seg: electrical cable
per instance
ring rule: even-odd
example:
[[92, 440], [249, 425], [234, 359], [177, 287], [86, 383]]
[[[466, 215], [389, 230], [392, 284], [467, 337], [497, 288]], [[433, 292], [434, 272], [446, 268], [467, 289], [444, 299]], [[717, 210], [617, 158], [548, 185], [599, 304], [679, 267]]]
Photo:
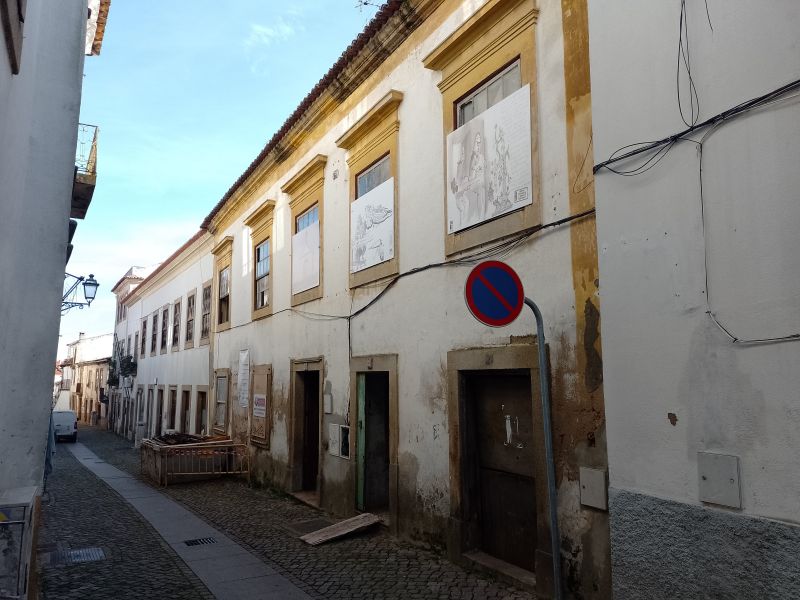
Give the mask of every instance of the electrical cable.
[[[786, 93], [800, 89], [800, 80], [795, 80], [766, 94], [741, 103], [701, 123], [690, 126], [685, 131], [656, 142], [646, 142], [630, 144], [617, 150], [605, 161], [595, 166], [594, 173], [604, 168], [616, 174], [627, 176], [633, 176], [641, 174], [656, 166], [679, 141], [693, 142], [698, 148], [699, 195], [701, 226], [704, 257], [704, 290], [706, 313], [712, 321], [729, 339], [735, 345], [754, 345], [776, 343], [800, 340], [800, 333], [766, 338], [742, 338], [736, 335], [731, 328], [722, 322], [712, 308], [711, 292], [709, 278], [709, 261], [706, 231], [706, 214], [703, 175], [704, 142], [718, 128], [738, 117], [759, 109], [800, 97], [800, 92], [786, 96]], [[625, 171], [618, 170], [608, 166], [618, 161], [649, 152], [656, 151], [647, 161], [632, 169]], [[687, 137], [687, 133], [707, 129], [699, 140]], [[616, 157], [620, 151], [636, 146], [641, 147]]]

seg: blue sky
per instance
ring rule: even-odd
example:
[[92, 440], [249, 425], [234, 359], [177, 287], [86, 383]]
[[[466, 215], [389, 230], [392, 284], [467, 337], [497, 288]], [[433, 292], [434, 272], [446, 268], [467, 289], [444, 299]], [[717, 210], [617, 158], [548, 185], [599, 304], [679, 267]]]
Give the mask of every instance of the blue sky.
[[216, 0], [113, 0], [100, 56], [85, 58], [81, 122], [98, 125], [98, 183], [86, 219], [80, 222], [73, 241], [75, 248], [67, 270], [76, 275], [94, 274], [101, 285], [96, 302], [88, 309], [74, 309], [61, 319], [60, 357], [65, 343], [76, 339], [79, 331], [94, 335], [113, 331], [115, 302], [110, 289], [132, 264], [146, 266], [161, 262], [196, 231], [205, 216], [374, 14], [376, 7], [356, 8], [357, 0], [238, 0], [223, 3]]

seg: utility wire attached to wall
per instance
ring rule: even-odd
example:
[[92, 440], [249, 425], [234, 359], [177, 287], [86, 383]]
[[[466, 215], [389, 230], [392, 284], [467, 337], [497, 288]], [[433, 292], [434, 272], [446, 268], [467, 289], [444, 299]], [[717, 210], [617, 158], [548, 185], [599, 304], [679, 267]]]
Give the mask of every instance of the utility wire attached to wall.
[[[693, 143], [698, 146], [701, 220], [704, 246], [706, 312], [714, 323], [735, 344], [762, 344], [800, 340], [800, 332], [777, 337], [763, 338], [742, 338], [733, 333], [732, 328], [723, 324], [712, 309], [710, 294], [708, 272], [708, 256], [705, 229], [705, 212], [703, 182], [703, 143], [712, 132], [731, 121], [754, 110], [764, 108], [778, 102], [784, 102], [800, 96], [800, 79], [797, 79], [770, 92], [743, 102], [699, 123], [691, 124], [684, 130], [657, 141], [631, 144], [618, 149], [610, 155], [608, 159], [594, 166], [593, 170], [595, 174], [604, 169], [623, 176], [634, 176], [643, 174], [657, 165], [678, 142], [684, 141]], [[638, 165], [628, 169], [615, 168], [611, 166], [640, 156], [644, 157]], [[689, 137], [691, 133], [705, 131], [704, 135], [698, 140]], [[630, 148], [634, 149], [622, 152]]]

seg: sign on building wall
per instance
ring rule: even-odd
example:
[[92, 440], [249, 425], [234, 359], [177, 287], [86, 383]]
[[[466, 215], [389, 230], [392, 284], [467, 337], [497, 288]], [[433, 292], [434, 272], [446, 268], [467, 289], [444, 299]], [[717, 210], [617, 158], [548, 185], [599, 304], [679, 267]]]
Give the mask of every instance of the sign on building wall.
[[249, 350], [240, 350], [237, 378], [237, 384], [240, 409], [249, 407], [249, 397], [250, 363]]
[[292, 236], [292, 295], [319, 286], [320, 267], [319, 262], [320, 235], [319, 222], [315, 222]]
[[354, 273], [394, 258], [394, 178], [389, 179], [368, 192], [351, 203], [351, 272]]
[[447, 208], [448, 232], [453, 233], [481, 223], [531, 204], [533, 200], [531, 159], [530, 88], [526, 85], [449, 134], [447, 140]]

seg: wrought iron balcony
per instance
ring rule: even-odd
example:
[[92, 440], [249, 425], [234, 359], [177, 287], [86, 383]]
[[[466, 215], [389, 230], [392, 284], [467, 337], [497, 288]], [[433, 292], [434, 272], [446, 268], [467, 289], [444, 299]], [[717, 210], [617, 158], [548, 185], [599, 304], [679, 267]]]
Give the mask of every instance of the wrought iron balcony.
[[72, 196], [71, 212], [70, 217], [84, 219], [92, 198], [96, 184], [97, 150], [98, 127], [94, 125], [79, 123], [75, 163], [75, 173]]

